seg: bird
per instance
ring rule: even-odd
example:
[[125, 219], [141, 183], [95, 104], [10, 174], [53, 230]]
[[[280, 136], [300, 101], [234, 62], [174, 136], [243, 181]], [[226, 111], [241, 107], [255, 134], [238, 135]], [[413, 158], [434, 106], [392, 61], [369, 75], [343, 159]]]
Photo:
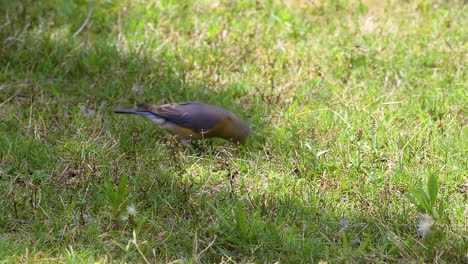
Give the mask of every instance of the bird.
[[189, 147], [192, 140], [197, 140], [209, 138], [221, 138], [239, 144], [245, 144], [250, 133], [249, 125], [233, 113], [221, 107], [200, 102], [184, 102], [182, 103], [175, 103], [160, 105], [137, 104], [137, 110], [129, 109], [114, 109], [113, 112], [119, 114], [136, 114], [141, 115], [165, 129], [171, 134], [177, 137], [184, 146]]

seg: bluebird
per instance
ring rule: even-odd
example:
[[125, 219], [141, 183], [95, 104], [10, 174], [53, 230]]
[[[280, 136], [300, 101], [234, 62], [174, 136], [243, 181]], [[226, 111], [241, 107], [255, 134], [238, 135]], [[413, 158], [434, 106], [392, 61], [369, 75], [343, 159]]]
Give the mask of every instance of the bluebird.
[[224, 139], [241, 144], [245, 144], [246, 140], [250, 133], [248, 125], [236, 115], [229, 111], [221, 107], [199, 102], [185, 102], [181, 103], [166, 104], [158, 106], [154, 105], [138, 104], [137, 110], [121, 109], [115, 109], [113, 113], [126, 114], [139, 114], [144, 116], [151, 121], [164, 128], [171, 134], [176, 136], [184, 146], [189, 146], [190, 140], [196, 140], [215, 137]]

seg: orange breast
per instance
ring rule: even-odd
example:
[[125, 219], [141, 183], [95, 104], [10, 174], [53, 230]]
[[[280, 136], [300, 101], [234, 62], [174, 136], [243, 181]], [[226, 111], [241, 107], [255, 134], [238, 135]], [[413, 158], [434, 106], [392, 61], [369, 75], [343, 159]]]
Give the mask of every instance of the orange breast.
[[175, 125], [169, 128], [166, 128], [168, 132], [174, 135], [178, 136], [182, 138], [193, 139], [201, 139], [203, 138], [202, 134], [199, 133], [192, 130], [193, 129], [186, 128], [179, 126]]

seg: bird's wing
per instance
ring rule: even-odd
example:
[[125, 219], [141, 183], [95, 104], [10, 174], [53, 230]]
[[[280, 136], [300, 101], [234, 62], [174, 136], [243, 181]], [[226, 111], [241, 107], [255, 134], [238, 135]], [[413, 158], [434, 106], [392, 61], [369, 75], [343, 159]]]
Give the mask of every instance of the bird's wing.
[[207, 133], [212, 128], [225, 116], [227, 111], [219, 107], [197, 102], [188, 102], [184, 103], [169, 104], [158, 106], [138, 105], [138, 109], [142, 111], [150, 111], [159, 116], [173, 123], [183, 127], [193, 129], [198, 132], [203, 133]]

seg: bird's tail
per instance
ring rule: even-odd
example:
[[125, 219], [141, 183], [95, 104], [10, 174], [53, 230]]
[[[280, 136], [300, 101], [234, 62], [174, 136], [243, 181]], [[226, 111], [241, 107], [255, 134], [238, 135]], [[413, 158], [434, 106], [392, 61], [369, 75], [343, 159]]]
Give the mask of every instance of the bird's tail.
[[113, 112], [119, 114], [137, 114], [150, 115], [154, 114], [149, 111], [132, 110], [130, 109], [114, 109]]
[[113, 111], [114, 113], [125, 114], [138, 114], [135, 112], [137, 112], [136, 110], [124, 109], [114, 109]]

